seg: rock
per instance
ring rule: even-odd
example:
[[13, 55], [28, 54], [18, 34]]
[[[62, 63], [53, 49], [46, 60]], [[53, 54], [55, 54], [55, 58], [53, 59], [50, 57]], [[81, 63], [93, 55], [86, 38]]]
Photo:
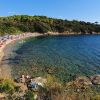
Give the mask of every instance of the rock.
[[91, 85], [92, 85], [92, 83], [90, 79], [87, 77], [84, 76], [76, 78], [75, 82], [79, 83], [78, 84]]
[[91, 77], [90, 76], [92, 84], [96, 85], [100, 85], [100, 75], [96, 75]]
[[44, 87], [44, 83], [45, 84], [47, 80], [45, 78], [39, 77], [37, 77], [33, 79], [33, 83], [34, 82], [40, 86]]

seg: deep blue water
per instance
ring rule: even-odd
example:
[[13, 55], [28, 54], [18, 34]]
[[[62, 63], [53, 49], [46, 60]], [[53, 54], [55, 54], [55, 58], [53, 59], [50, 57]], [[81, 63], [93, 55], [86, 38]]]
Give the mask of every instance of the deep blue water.
[[[64, 78], [64, 80], [67, 80], [70, 76], [77, 75], [87, 75], [87, 76], [96, 74], [100, 74], [100, 35], [83, 35], [79, 36], [51, 36], [45, 37], [29, 38], [25, 40], [26, 42], [20, 45], [20, 44], [18, 41], [15, 45], [14, 43], [14, 46], [19, 46], [19, 49], [18, 49], [12, 52], [16, 53], [12, 60], [10, 59], [9, 63], [13, 68], [13, 70], [17, 70], [14, 72], [17, 74], [25, 73], [33, 75], [36, 75], [37, 73], [37, 76], [43, 75], [48, 73], [47, 69], [52, 69], [51, 73], [54, 74], [61, 79]], [[34, 71], [35, 69], [36, 71]], [[37, 67], [37, 70], [36, 69]]]

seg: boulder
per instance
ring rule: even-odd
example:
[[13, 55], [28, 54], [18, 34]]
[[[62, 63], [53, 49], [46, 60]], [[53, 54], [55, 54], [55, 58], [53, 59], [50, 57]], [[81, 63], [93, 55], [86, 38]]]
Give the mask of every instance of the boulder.
[[79, 83], [78, 84], [91, 85], [92, 85], [92, 83], [90, 79], [87, 77], [84, 76], [76, 78], [75, 82]]
[[100, 85], [100, 75], [97, 75], [90, 77], [92, 84], [96, 85]]

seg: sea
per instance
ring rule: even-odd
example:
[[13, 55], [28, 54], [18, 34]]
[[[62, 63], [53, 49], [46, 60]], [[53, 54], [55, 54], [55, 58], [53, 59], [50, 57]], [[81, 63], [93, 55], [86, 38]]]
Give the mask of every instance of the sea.
[[74, 76], [90, 76], [100, 74], [100, 35], [78, 35], [66, 36], [62, 35], [64, 36], [49, 36], [33, 37], [18, 41], [9, 45], [7, 48], [12, 48], [8, 54], [5, 57], [3, 61], [3, 64], [7, 63], [10, 67], [11, 65], [12, 72], [12, 76], [15, 77], [16, 77], [22, 74], [26, 74], [30, 75], [34, 77], [39, 76], [44, 76], [44, 78], [47, 74], [54, 75], [61, 81], [68, 81], [72, 80]]

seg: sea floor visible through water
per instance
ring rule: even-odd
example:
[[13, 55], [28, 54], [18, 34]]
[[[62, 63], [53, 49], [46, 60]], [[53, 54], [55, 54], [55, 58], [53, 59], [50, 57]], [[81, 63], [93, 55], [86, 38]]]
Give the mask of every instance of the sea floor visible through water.
[[4, 65], [10, 66], [11, 70], [11, 73], [13, 77], [16, 77], [22, 74], [26, 74], [34, 76], [44, 76], [48, 74], [50, 74], [54, 75], [60, 79], [62, 81], [67, 81], [71, 80], [73, 76], [78, 75], [82, 75], [89, 76], [97, 74], [100, 74], [100, 35], [81, 35], [79, 36], [45, 36], [28, 38], [23, 40], [18, 41], [15, 43], [10, 44], [6, 49], [5, 52], [6, 54], [2, 61], [2, 66], [6, 66]]

